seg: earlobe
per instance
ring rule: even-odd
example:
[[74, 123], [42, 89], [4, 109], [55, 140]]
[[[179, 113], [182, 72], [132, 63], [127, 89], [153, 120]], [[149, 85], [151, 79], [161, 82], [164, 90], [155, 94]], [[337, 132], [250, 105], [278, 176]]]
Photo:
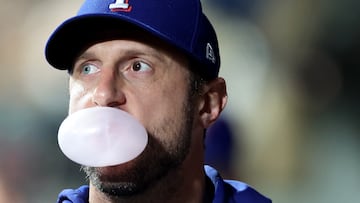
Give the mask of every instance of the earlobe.
[[215, 122], [218, 117], [219, 117], [221, 112], [224, 108], [227, 102], [227, 97], [226, 84], [223, 78], [217, 78], [204, 85], [203, 92], [199, 107], [200, 107], [200, 111], [199, 112], [201, 121], [204, 127], [205, 128], [209, 127], [211, 124]]

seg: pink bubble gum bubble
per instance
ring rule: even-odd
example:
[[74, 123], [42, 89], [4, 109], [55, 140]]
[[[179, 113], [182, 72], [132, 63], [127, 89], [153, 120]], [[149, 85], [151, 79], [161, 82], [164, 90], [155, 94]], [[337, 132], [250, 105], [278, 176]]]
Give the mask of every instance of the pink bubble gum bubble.
[[82, 165], [96, 167], [101, 167], [118, 165], [129, 161], [137, 157], [146, 147], [148, 140], [148, 136], [144, 127], [133, 117], [129, 114], [121, 110], [108, 107], [94, 107], [80, 110], [68, 116], [61, 124], [58, 131], [58, 143], [61, 150], [68, 158], [77, 163]]

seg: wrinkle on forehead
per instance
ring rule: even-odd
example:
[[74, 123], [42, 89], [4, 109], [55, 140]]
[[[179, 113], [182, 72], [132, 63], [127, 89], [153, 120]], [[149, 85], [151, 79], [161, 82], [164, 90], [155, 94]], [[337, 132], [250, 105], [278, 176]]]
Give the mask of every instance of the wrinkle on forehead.
[[74, 56], [73, 61], [72, 67], [69, 68], [69, 72], [71, 75], [74, 64], [79, 57], [90, 47], [99, 43], [115, 40], [126, 40], [139, 42], [147, 45], [155, 50], [165, 52], [169, 54], [173, 60], [178, 60], [178, 58], [184, 58], [187, 62], [189, 58], [188, 55], [183, 52], [174, 46], [167, 43], [162, 39], [153, 35], [152, 34], [132, 25], [128, 25], [124, 23], [120, 30], [119, 27], [115, 27], [107, 28], [103, 30], [99, 30], [92, 32], [86, 41], [80, 48], [76, 55]]

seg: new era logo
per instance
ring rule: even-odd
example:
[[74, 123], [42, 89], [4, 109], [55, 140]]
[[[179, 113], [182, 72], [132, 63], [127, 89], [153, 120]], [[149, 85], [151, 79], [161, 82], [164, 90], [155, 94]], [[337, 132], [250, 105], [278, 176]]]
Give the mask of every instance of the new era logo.
[[121, 11], [130, 12], [132, 8], [129, 4], [128, 1], [130, 0], [116, 0], [116, 2], [109, 5], [109, 9], [114, 12]]
[[210, 43], [207, 43], [206, 50], [206, 58], [211, 61], [211, 62], [215, 64], [216, 63], [216, 59], [214, 51]]

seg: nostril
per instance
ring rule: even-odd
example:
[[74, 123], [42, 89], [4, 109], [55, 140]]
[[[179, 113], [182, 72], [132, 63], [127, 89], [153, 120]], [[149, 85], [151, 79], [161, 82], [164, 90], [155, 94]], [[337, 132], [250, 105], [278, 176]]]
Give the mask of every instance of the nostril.
[[111, 102], [106, 105], [109, 107], [117, 107], [121, 105], [121, 103], [116, 101], [112, 102]]

